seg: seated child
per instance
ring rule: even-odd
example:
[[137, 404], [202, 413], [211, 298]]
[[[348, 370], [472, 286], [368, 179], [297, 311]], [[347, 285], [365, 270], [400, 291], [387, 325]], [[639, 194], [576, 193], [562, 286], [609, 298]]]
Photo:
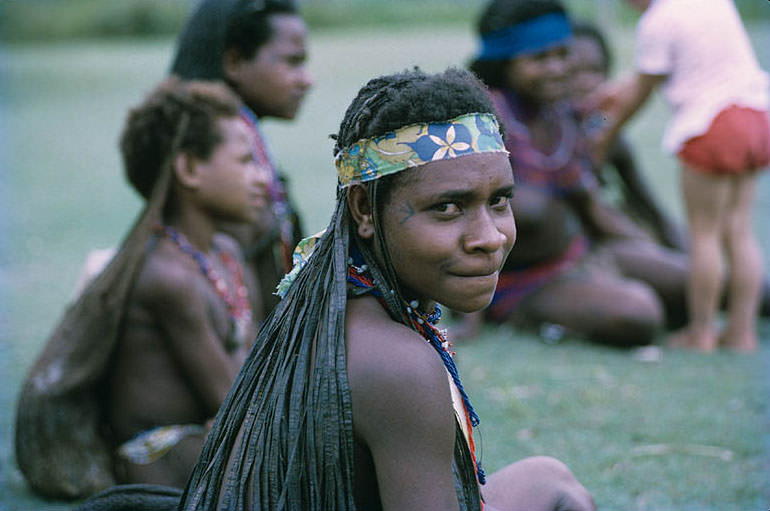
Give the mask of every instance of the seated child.
[[[17, 426], [17, 459], [34, 490], [56, 497], [78, 497], [113, 481], [130, 483], [143, 482], [183, 487], [200, 453], [210, 420], [223, 401], [247, 353], [255, 331], [248, 283], [244, 278], [240, 252], [234, 240], [217, 232], [218, 222], [255, 222], [267, 209], [266, 173], [252, 158], [248, 128], [239, 115], [240, 100], [224, 85], [212, 82], [181, 82], [175, 78], [164, 81], [129, 115], [120, 141], [127, 179], [148, 204], [141, 219], [106, 268], [85, 289], [54, 332], [21, 393]], [[75, 415], [71, 408], [56, 407], [62, 395], [70, 404], [93, 399], [98, 410], [89, 417], [101, 424], [89, 424], [84, 413], [82, 431], [92, 427], [103, 438], [101, 458], [112, 461], [67, 474], [75, 483], [56, 486], [57, 472], [46, 479], [40, 456], [63, 458], [81, 455], [73, 446], [67, 455], [57, 456], [51, 449], [68, 449], [67, 445], [78, 445], [81, 433], [68, 429], [72, 420], [57, 415]], [[89, 472], [112, 471], [102, 484], [86, 485]], [[88, 327], [108, 323], [114, 315], [114, 330]], [[81, 446], [84, 458], [101, 456]], [[48, 412], [56, 410], [55, 420]]]
[[151, 243], [126, 304], [122, 328], [109, 381], [107, 418], [118, 447], [119, 480], [130, 482], [151, 482], [183, 487], [205, 439], [205, 423], [217, 411], [239, 369], [255, 330], [238, 248], [233, 239], [216, 232], [219, 221], [255, 222], [267, 204], [265, 173], [252, 158], [248, 128], [238, 116], [238, 102], [224, 86], [177, 82], [170, 79], [130, 114], [120, 143], [129, 181], [141, 195], [148, 197], [160, 171], [179, 117], [189, 116], [189, 128], [173, 161], [173, 178], [163, 223]]

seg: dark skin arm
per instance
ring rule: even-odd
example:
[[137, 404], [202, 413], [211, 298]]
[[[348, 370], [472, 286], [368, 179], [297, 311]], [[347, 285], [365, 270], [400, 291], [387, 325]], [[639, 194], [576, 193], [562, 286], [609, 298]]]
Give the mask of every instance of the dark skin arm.
[[146, 297], [167, 340], [170, 352], [203, 404], [207, 415], [213, 416], [223, 401], [239, 369], [240, 356], [234, 356], [226, 352], [222, 340], [215, 330], [210, 318], [209, 306], [188, 269], [172, 265], [164, 265], [162, 269], [156, 267], [149, 279], [150, 283]]
[[613, 82], [607, 83], [587, 98], [581, 108], [587, 111], [598, 110], [605, 112], [608, 122], [608, 126], [592, 140], [592, 151], [595, 162], [599, 165], [608, 158], [612, 145], [617, 138], [623, 126], [646, 102], [654, 90], [666, 79], [666, 75], [651, 75], [637, 72]]
[[587, 111], [601, 110], [607, 114], [608, 127], [593, 140], [593, 152], [595, 161], [602, 162], [606, 160], [613, 140], [616, 139], [625, 123], [643, 106], [655, 88], [666, 79], [666, 75], [651, 75], [640, 73], [634, 73], [616, 81], [605, 84], [585, 100], [580, 109]]
[[448, 382], [442, 362], [433, 349], [414, 332], [388, 318], [378, 303], [370, 297], [349, 301], [346, 325], [349, 377], [352, 398], [355, 435], [371, 450], [383, 510], [458, 511], [458, 504], [453, 481], [452, 467], [455, 432], [455, 422]]
[[570, 195], [568, 199], [581, 221], [587, 233], [597, 241], [622, 238], [629, 239], [649, 239], [648, 235], [631, 221], [624, 213], [603, 203], [599, 195], [598, 189], [575, 192]]

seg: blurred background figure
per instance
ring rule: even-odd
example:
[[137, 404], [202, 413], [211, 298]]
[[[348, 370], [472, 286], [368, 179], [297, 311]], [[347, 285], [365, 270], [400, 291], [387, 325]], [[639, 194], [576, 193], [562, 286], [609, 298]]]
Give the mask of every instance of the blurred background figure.
[[477, 26], [482, 50], [470, 68], [489, 86], [501, 120], [506, 126], [506, 142], [517, 184], [513, 205], [520, 240], [511, 252], [486, 317], [497, 322], [510, 322], [527, 328], [553, 324], [594, 341], [623, 346], [651, 343], [666, 322], [682, 321], [685, 258], [653, 243], [648, 235], [619, 210], [609, 207], [602, 199], [585, 138], [570, 102], [570, 66], [571, 24], [563, 4], [553, 0], [493, 0], [484, 11]]
[[[720, 345], [740, 351], [755, 351], [757, 344], [756, 322], [762, 288], [763, 261], [751, 222], [757, 171], [770, 164], [770, 144], [768, 75], [760, 68], [738, 13], [731, 0], [714, 0], [706, 4], [692, 0], [628, 0], [643, 13], [637, 27], [635, 72], [597, 92], [590, 102], [606, 112], [610, 124], [596, 141], [596, 154], [605, 156], [623, 124], [643, 105], [654, 89], [661, 88], [673, 114], [663, 137], [664, 148], [677, 156], [682, 169], [681, 181], [691, 243], [691, 267], [687, 290], [690, 323], [685, 330], [671, 339], [671, 345], [711, 352]], [[726, 326], [721, 333], [714, 330], [722, 286], [722, 267], [725, 263], [729, 268], [727, 287], [729, 302]]]
[[230, 224], [223, 228], [239, 241], [245, 257], [250, 279], [254, 280], [261, 291], [253, 300], [257, 318], [263, 319], [276, 304], [275, 288], [283, 275], [291, 269], [291, 252], [302, 236], [301, 222], [291, 201], [286, 180], [274, 159], [260, 127], [261, 120], [268, 117], [290, 120], [294, 119], [313, 81], [305, 66], [307, 57], [307, 29], [292, 0], [203, 0], [188, 20], [179, 37], [170, 72], [184, 79], [223, 80], [239, 95], [244, 104], [240, 114], [250, 127], [254, 157], [258, 164], [268, 170], [271, 176], [270, 189], [272, 212], [257, 224]]
[[207, 432], [207, 425], [224, 399], [250, 347], [256, 330], [239, 248], [234, 240], [217, 231], [219, 221], [256, 222], [268, 212], [267, 173], [253, 161], [248, 127], [239, 117], [240, 100], [222, 83], [180, 82], [176, 77], [161, 83], [127, 118], [120, 142], [127, 180], [147, 203], [142, 215], [106, 268], [89, 284], [58, 324], [28, 377], [18, 401], [16, 429], [16, 451], [19, 465], [34, 489], [47, 496], [80, 498], [113, 482], [152, 483], [183, 487], [199, 454]]
[[[253, 158], [271, 176], [269, 184], [271, 211], [261, 217], [259, 223], [221, 222], [220, 229], [234, 237], [242, 248], [250, 287], [256, 290], [250, 297], [255, 319], [260, 322], [277, 303], [276, 286], [282, 277], [291, 267], [291, 250], [302, 237], [301, 221], [289, 195], [287, 177], [278, 169], [260, 125], [263, 118], [294, 120], [313, 80], [306, 68], [307, 51], [306, 47], [307, 29], [292, 0], [202, 0], [188, 18], [178, 37], [170, 72], [183, 80], [202, 80], [223, 81], [240, 97], [242, 104], [240, 115], [250, 128]], [[115, 253], [114, 248], [90, 251], [75, 287], [77, 295], [100, 272]]]
[[[238, 115], [240, 100], [221, 84], [182, 82], [172, 78], [161, 84], [144, 102], [131, 111], [120, 143], [128, 177], [135, 188], [146, 198], [158, 184], [163, 162], [173, 158], [173, 176], [162, 227], [156, 231], [126, 305], [121, 333], [108, 377], [107, 418], [117, 449], [116, 465], [119, 482], [164, 484], [183, 487], [201, 450], [209, 422], [224, 400], [256, 333], [239, 248], [233, 239], [219, 232], [218, 222], [256, 222], [269, 213], [266, 170], [257, 166], [252, 157], [249, 130]], [[184, 117], [191, 119], [176, 155], [169, 155], [176, 128]]]
[[[663, 245], [673, 249], [686, 250], [686, 238], [683, 231], [663, 209], [640, 168], [627, 138], [619, 134], [612, 144], [605, 162], [598, 162], [594, 167], [600, 185], [611, 198], [619, 202], [619, 207]], [[570, 80], [571, 98], [576, 105], [580, 105], [587, 95], [595, 91], [608, 80], [613, 63], [612, 52], [604, 35], [598, 26], [585, 21], [573, 22], [573, 38], [570, 50], [570, 61], [572, 72]], [[606, 122], [599, 110], [582, 113], [581, 126], [589, 139], [601, 130]]]

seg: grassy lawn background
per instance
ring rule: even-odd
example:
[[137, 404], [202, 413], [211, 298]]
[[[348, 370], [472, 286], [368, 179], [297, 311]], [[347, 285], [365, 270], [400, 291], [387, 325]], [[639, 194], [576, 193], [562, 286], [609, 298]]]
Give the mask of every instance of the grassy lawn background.
[[[564, 459], [594, 495], [601, 510], [765, 510], [770, 502], [769, 392], [770, 324], [764, 321], [762, 350], [754, 357], [722, 353], [712, 356], [664, 351], [660, 362], [640, 362], [629, 353], [570, 340], [554, 346], [507, 328], [488, 328], [476, 343], [458, 346], [458, 361], [467, 389], [481, 417], [484, 462], [489, 471], [527, 455], [548, 454]], [[164, 75], [172, 52], [172, 41], [165, 39], [13, 46], [0, 49], [0, 199], [5, 206], [0, 235], [0, 393], [0, 511], [65, 510], [68, 504], [42, 502], [29, 495], [13, 460], [12, 429], [16, 395], [20, 383], [71, 294], [80, 267], [88, 250], [116, 244], [139, 210], [140, 202], [123, 180], [116, 143], [127, 110]], [[325, 227], [335, 192], [329, 133], [336, 132], [342, 113], [358, 88], [370, 77], [418, 64], [430, 72], [465, 63], [475, 49], [470, 27], [418, 30], [378, 29], [312, 34], [310, 68], [318, 81], [296, 123], [270, 122], [266, 128], [274, 153], [291, 178], [291, 187], [309, 233]], [[660, 152], [660, 135], [666, 119], [666, 108], [657, 100], [631, 125], [630, 134], [644, 168], [672, 212], [681, 215], [675, 162]], [[766, 221], [770, 206], [770, 184], [767, 174], [761, 178], [756, 218], [767, 265], [770, 269], [770, 235]], [[620, 70], [632, 44], [629, 31], [611, 33], [618, 48]], [[759, 42], [770, 39], [770, 27], [751, 31], [758, 51], [768, 52]]]

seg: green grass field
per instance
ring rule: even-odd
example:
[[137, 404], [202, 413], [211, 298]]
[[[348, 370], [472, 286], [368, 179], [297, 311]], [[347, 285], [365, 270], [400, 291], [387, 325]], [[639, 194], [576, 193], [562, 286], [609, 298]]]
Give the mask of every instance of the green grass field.
[[[553, 346], [507, 328], [488, 328], [477, 342], [458, 346], [458, 363], [470, 395], [482, 419], [483, 458], [488, 471], [525, 456], [544, 453], [564, 459], [594, 495], [601, 510], [766, 510], [770, 502], [770, 321], [762, 323], [764, 343], [755, 357], [721, 353], [711, 356], [663, 350], [659, 362], [641, 362], [630, 353], [569, 340]], [[21, 381], [68, 299], [87, 251], [117, 243], [141, 206], [122, 178], [116, 142], [127, 109], [165, 75], [173, 44], [166, 39], [14, 46], [0, 49], [0, 198], [5, 212], [0, 223], [0, 426], [0, 511], [66, 510], [69, 504], [43, 502], [30, 495], [15, 465], [12, 446], [15, 399]], [[275, 155], [291, 178], [291, 187], [308, 231], [320, 230], [328, 220], [335, 190], [329, 134], [336, 131], [344, 108], [367, 78], [418, 64], [431, 71], [465, 63], [475, 49], [469, 25], [445, 29], [411, 30], [378, 29], [312, 34], [310, 67], [318, 82], [296, 123], [271, 122], [265, 127]], [[659, 139], [667, 113], [657, 99], [629, 128], [643, 167], [672, 211], [681, 215], [675, 163], [660, 152]], [[770, 269], [770, 181], [766, 175], [761, 178], [756, 223]], [[622, 70], [631, 46], [630, 33], [612, 32]], [[756, 26], [751, 35], [767, 63], [770, 50], [757, 43], [770, 37], [770, 28]]]

